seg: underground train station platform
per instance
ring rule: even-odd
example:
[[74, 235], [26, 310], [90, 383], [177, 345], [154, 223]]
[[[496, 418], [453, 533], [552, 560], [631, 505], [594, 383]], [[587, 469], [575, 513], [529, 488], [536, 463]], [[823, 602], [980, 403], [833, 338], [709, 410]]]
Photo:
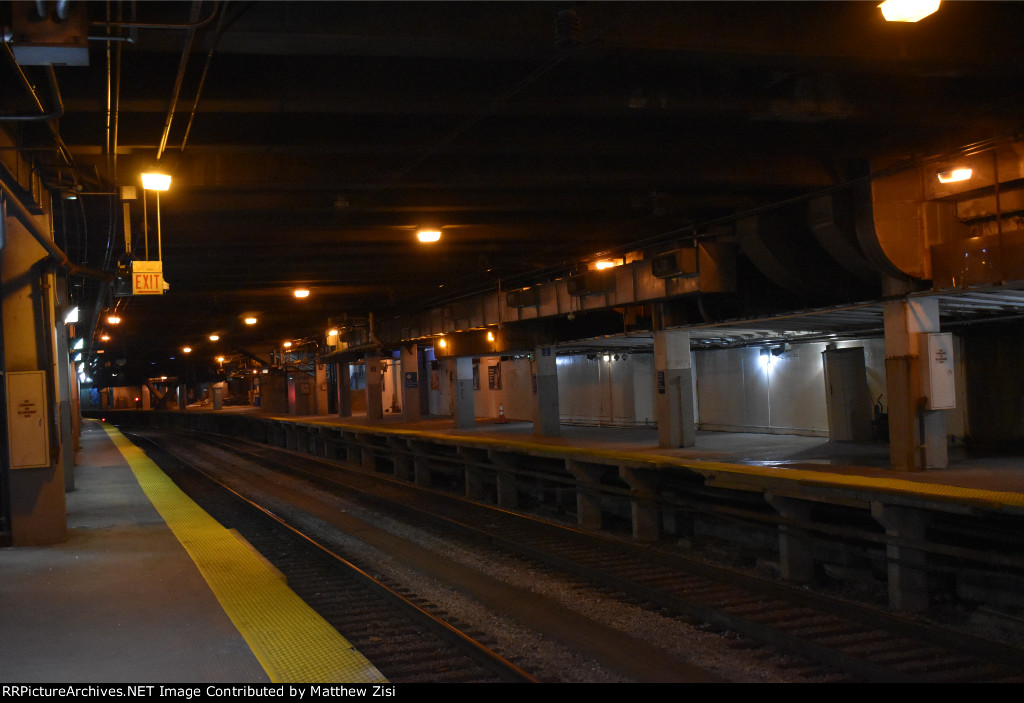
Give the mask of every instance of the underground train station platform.
[[68, 541], [55, 546], [0, 548], [0, 681], [6, 683], [236, 683], [383, 682], [382, 675], [287, 587], [277, 573], [237, 535], [216, 523], [177, 489], [162, 472], [114, 428], [108, 433], [99, 422], [85, 421], [76, 471], [76, 490], [67, 494]]
[[[86, 420], [75, 470], [75, 490], [67, 494], [68, 541], [57, 546], [0, 548], [0, 632], [0, 682], [382, 682], [381, 674], [299, 600], [249, 546], [194, 507], [147, 458], [115, 429]], [[307, 451], [317, 445], [312, 433], [321, 429], [363, 442], [372, 435], [420, 444], [425, 441], [488, 449], [489, 455], [515, 451], [538, 457], [571, 456], [582, 465], [677, 465], [704, 472], [708, 483], [745, 490], [770, 484], [780, 496], [799, 496], [806, 485], [818, 492], [841, 491], [850, 497], [879, 492], [896, 496], [899, 505], [929, 505], [937, 502], [1024, 515], [1024, 462], [1018, 457], [970, 458], [953, 449], [949, 469], [902, 474], [886, 469], [887, 447], [883, 444], [854, 445], [801, 436], [698, 432], [695, 448], [659, 450], [654, 429], [563, 426], [560, 437], [534, 437], [531, 422], [479, 423], [472, 429], [455, 429], [451, 419], [431, 418], [408, 424], [389, 417], [370, 426], [363, 417], [277, 416], [245, 406], [212, 410], [198, 407], [182, 412], [119, 411], [103, 413], [110, 422], [188, 419], [200, 429], [234, 417], [248, 422], [310, 432], [302, 443]], [[259, 616], [274, 613], [271, 622]]]

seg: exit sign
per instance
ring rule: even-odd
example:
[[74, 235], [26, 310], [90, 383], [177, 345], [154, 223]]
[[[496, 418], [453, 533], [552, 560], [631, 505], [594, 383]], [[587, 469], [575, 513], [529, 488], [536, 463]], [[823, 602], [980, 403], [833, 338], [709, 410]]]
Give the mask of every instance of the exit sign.
[[132, 295], [162, 295], [165, 287], [162, 275], [162, 261], [132, 261]]

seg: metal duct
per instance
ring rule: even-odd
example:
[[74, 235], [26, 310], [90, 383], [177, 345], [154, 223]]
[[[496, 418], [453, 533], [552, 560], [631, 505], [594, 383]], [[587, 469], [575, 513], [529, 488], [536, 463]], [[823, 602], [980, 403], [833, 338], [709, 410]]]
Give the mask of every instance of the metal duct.
[[65, 270], [74, 275], [79, 275], [103, 281], [108, 281], [114, 279], [114, 274], [89, 267], [85, 267], [74, 264], [60, 248], [40, 229], [34, 217], [10, 189], [7, 184], [0, 180], [0, 199], [6, 193], [5, 203], [9, 204], [12, 210], [12, 214], [21, 222], [29, 233], [47, 252], [54, 260], [57, 267]]

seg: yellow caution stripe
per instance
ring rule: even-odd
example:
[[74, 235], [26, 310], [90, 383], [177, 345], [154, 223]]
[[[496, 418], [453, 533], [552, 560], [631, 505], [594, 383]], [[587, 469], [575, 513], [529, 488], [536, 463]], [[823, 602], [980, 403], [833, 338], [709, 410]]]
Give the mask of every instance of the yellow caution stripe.
[[225, 611], [246, 641], [271, 680], [276, 683], [386, 683], [384, 676], [343, 637], [289, 588], [274, 569], [238, 537], [218, 523], [183, 493], [144, 452], [133, 444], [111, 425], [103, 422], [103, 427], [127, 461], [144, 492], [196, 565]]

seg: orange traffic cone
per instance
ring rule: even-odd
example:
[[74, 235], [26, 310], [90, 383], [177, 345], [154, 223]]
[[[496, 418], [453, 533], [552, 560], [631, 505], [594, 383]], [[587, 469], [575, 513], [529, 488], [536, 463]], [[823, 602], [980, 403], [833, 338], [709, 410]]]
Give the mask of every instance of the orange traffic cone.
[[499, 424], [505, 424], [507, 421], [503, 409], [503, 404], [499, 404], [499, 412], [497, 422]]

